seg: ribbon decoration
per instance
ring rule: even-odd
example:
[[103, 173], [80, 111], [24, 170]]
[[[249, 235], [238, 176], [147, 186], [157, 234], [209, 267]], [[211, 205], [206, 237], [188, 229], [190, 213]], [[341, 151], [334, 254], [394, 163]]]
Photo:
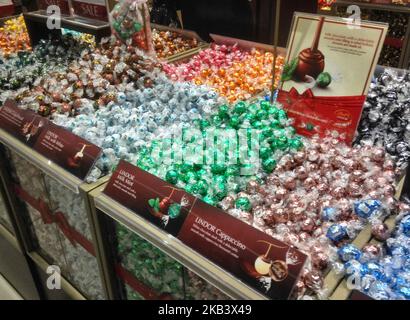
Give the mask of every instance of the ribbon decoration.
[[[41, 218], [44, 224], [49, 224], [56, 223], [57, 225], [68, 240], [76, 247], [78, 243], [82, 247], [89, 253], [95, 257], [96, 256], [93, 244], [85, 237], [72, 227], [62, 212], [55, 212], [53, 215], [46, 202], [40, 199], [36, 199], [18, 185], [15, 183], [14, 188], [15, 194], [23, 201], [27, 203], [40, 213]], [[170, 295], [166, 294], [159, 295], [152, 289], [136, 279], [130, 272], [123, 268], [120, 264], [116, 264], [115, 269], [117, 276], [147, 300], [169, 300], [173, 298]]]
[[14, 184], [14, 190], [17, 196], [22, 200], [38, 211], [44, 224], [49, 224], [56, 223], [62, 232], [74, 247], [78, 244], [82, 247], [89, 253], [95, 257], [95, 252], [93, 244], [84, 236], [72, 227], [63, 213], [58, 211], [53, 214], [49, 208], [46, 202], [40, 199], [36, 199], [33, 197], [19, 186]]
[[300, 94], [293, 86], [289, 91], [279, 90], [277, 101], [282, 104], [284, 109], [295, 121], [294, 126], [299, 134], [307, 136], [318, 134], [322, 136], [326, 135], [326, 132], [335, 130], [339, 132], [347, 144], [351, 144], [359, 122], [366, 97], [365, 95], [351, 96], [314, 96], [313, 92], [310, 88]]
[[291, 107], [297, 103], [302, 103], [311, 106], [316, 102], [322, 104], [329, 104], [329, 106], [342, 106], [361, 107], [366, 99], [366, 95], [352, 96], [314, 96], [312, 89], [308, 89], [301, 94], [293, 87], [292, 87], [289, 92], [283, 90], [279, 90], [278, 101], [284, 105], [284, 108]]
[[159, 295], [152, 289], [140, 281], [136, 279], [133, 275], [119, 264], [115, 264], [115, 272], [123, 281], [147, 300], [173, 300], [172, 296], [168, 294], [163, 294]]

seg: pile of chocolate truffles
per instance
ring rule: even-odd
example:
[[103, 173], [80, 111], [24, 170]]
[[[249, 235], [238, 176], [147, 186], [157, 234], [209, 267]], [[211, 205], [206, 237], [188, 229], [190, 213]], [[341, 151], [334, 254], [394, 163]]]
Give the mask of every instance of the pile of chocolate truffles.
[[139, 51], [132, 47], [123, 45], [111, 37], [107, 42], [102, 43], [101, 48], [87, 48], [82, 51], [80, 56], [61, 71], [52, 73], [35, 80], [32, 87], [17, 91], [13, 97], [26, 108], [33, 110], [44, 116], [49, 116], [55, 112], [74, 116], [78, 114], [80, 109], [90, 103], [97, 109], [105, 106], [110, 102], [116, 102], [118, 92], [139, 88], [151, 87], [153, 83], [152, 79], [144, 75], [157, 68], [161, 70], [161, 65], [145, 56]]
[[36, 81], [43, 76], [49, 76], [51, 73], [60, 71], [64, 72], [69, 64], [80, 56], [81, 51], [89, 45], [79, 42], [69, 35], [58, 39], [48, 40], [41, 40], [39, 44], [35, 46], [32, 52], [22, 51], [11, 55], [7, 58], [0, 56], [0, 104], [8, 98], [13, 98], [19, 88], [31, 89]]
[[22, 51], [30, 51], [31, 49], [30, 40], [27, 31], [23, 16], [18, 16], [20, 17], [8, 19], [0, 29], [0, 55], [9, 56], [10, 54]]
[[[272, 80], [272, 76], [273, 54], [255, 48], [248, 51], [241, 48], [237, 45], [229, 46], [223, 44], [220, 45], [213, 43], [210, 48], [201, 51], [187, 61], [182, 61], [175, 64], [164, 64], [164, 70], [172, 80], [179, 81], [191, 81], [198, 85], [204, 84], [212, 88], [231, 103], [241, 100], [249, 99], [256, 94], [262, 93], [269, 90]], [[280, 77], [280, 71], [284, 60], [282, 56], [279, 56], [276, 61], [276, 76], [275, 81], [278, 82]]]
[[397, 218], [392, 235], [383, 239], [377, 238], [370, 243], [365, 245], [361, 250], [355, 246], [347, 245], [339, 249], [338, 252], [340, 259], [345, 262], [344, 267], [347, 280], [351, 276], [361, 280], [355, 282], [356, 288], [372, 298], [378, 300], [410, 300], [410, 263], [409, 259], [410, 243], [410, 205], [401, 202], [401, 212]]
[[[337, 268], [337, 247], [352, 241], [368, 222], [379, 227], [383, 218], [396, 208], [393, 183], [395, 179], [394, 163], [382, 148], [372, 147], [351, 148], [341, 143], [337, 137], [331, 135], [323, 139], [317, 137], [305, 142], [305, 148], [301, 151], [283, 156], [273, 173], [268, 176], [262, 185], [254, 181], [249, 182], [246, 192], [228, 195], [219, 205], [231, 215], [248, 223], [281, 241], [298, 248], [308, 255], [309, 262], [297, 286], [297, 297], [306, 295], [324, 296], [323, 277], [329, 267]], [[363, 206], [378, 208], [378, 214], [368, 216], [361, 212]], [[383, 228], [375, 228], [375, 232], [382, 232]]]
[[355, 145], [374, 145], [382, 147], [389, 153], [396, 164], [398, 172], [403, 172], [407, 165], [410, 159], [410, 73], [391, 69], [387, 69], [371, 84], [358, 129], [358, 133], [354, 142]]
[[152, 31], [152, 37], [154, 48], [159, 59], [164, 59], [174, 55], [179, 54], [184, 52], [198, 47], [199, 43], [196, 38], [187, 38], [176, 32], [167, 30], [159, 30], [154, 28]]

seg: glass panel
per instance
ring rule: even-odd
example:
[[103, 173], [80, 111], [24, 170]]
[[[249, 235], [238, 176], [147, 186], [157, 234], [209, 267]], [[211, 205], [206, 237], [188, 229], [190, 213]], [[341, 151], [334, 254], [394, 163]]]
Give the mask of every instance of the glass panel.
[[115, 255], [118, 259], [118, 263], [122, 271], [116, 268], [118, 277], [123, 286], [125, 294], [125, 299], [131, 300], [146, 299], [188, 299], [199, 300], [222, 299], [229, 299], [227, 296], [172, 258], [119, 223], [113, 221], [116, 235], [115, 250]]

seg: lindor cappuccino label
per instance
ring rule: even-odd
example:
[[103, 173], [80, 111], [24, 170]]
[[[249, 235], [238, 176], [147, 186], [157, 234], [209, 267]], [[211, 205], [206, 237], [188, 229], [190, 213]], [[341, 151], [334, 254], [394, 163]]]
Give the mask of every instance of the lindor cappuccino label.
[[145, 171], [124, 161], [120, 162], [105, 189], [104, 193], [136, 214], [144, 218], [163, 230], [175, 236], [188, 246], [246, 283], [251, 287], [270, 298], [277, 299], [287, 299], [291, 294], [306, 260], [306, 255], [282, 242], [275, 239], [266, 234], [189, 194], [184, 191]]

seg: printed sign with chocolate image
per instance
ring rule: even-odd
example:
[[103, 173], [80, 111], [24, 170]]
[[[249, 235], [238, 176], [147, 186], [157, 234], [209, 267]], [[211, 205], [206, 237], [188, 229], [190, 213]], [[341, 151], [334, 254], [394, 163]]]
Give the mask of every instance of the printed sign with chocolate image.
[[291, 31], [289, 37], [287, 54], [282, 76], [278, 99], [290, 116], [295, 119], [294, 125], [298, 133], [308, 136], [316, 134], [325, 135], [328, 130], [337, 130], [348, 144], [352, 141], [358, 124], [374, 70], [378, 60], [388, 28], [387, 24], [365, 21], [361, 21], [359, 26], [354, 25], [346, 19], [302, 13], [295, 13]]
[[27, 142], [31, 142], [29, 141], [34, 139], [38, 134], [45, 123], [45, 119], [40, 116], [35, 116], [31, 121], [24, 123], [21, 132], [24, 135]]
[[32, 146], [34, 145], [41, 132], [44, 128], [48, 126], [48, 120], [38, 115], [32, 111], [19, 108], [16, 102], [11, 100], [7, 100], [4, 105], [0, 110], [0, 127], [19, 140], [27, 145]]
[[42, 131], [33, 148], [38, 152], [80, 179], [85, 179], [91, 169], [101, 153], [101, 148], [79, 137], [59, 126], [49, 123], [48, 127]]
[[297, 249], [288, 245], [233, 217], [221, 210], [198, 199], [192, 208], [178, 236], [180, 240], [196, 251], [236, 276], [260, 292], [273, 299], [285, 299], [289, 298], [299, 277], [307, 257]]
[[177, 236], [188, 214], [197, 198], [136, 167], [122, 160], [121, 160], [118, 166], [104, 192], [118, 202], [147, 219], [152, 223], [171, 234]]

